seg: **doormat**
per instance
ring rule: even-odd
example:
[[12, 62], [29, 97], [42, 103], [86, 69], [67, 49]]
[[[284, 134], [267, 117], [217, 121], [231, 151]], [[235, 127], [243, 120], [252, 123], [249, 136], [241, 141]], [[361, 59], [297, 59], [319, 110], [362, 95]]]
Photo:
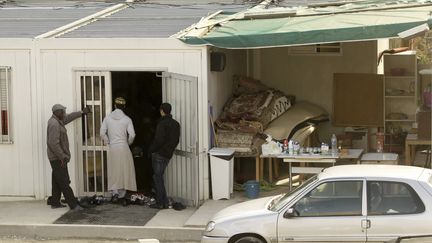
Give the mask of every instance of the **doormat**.
[[82, 210], [77, 212], [71, 211], [68, 212], [56, 220], [53, 224], [74, 224], [97, 225], [113, 225], [136, 226], [143, 226], [156, 215], [159, 210], [150, 208], [145, 206], [135, 205], [130, 205], [125, 207], [121, 205], [115, 204], [106, 204], [99, 206]]

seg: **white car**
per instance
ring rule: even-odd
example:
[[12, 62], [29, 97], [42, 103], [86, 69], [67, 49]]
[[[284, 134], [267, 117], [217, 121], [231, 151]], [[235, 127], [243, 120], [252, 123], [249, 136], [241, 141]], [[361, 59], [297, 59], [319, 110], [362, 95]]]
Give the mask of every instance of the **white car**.
[[206, 243], [240, 243], [323, 242], [385, 242], [394, 240], [401, 236], [426, 235], [432, 235], [432, 170], [417, 167], [385, 165], [347, 165], [327, 168], [322, 172], [306, 181], [302, 185], [291, 192], [274, 197], [257, 199], [231, 206], [218, 212], [208, 224], [201, 242]]

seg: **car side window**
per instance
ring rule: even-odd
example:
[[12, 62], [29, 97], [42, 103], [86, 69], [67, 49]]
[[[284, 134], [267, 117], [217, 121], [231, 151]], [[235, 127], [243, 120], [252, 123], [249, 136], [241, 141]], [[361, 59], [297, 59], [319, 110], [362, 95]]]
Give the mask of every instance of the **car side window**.
[[368, 215], [384, 215], [407, 214], [413, 214], [420, 213], [424, 212], [425, 208], [423, 203], [420, 198], [412, 187], [406, 183], [385, 181], [367, 181], [367, 203]]
[[362, 215], [362, 193], [363, 181], [336, 181], [334, 182], [325, 182], [319, 185], [302, 198], [293, 206], [294, 214], [300, 217], [309, 217], [332, 216], [351, 216]]

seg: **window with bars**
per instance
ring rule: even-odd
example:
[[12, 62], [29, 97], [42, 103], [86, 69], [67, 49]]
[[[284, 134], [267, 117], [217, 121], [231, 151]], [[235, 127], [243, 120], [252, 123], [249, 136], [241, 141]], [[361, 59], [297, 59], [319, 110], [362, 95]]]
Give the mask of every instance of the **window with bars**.
[[0, 67], [0, 119], [0, 130], [1, 134], [0, 139], [0, 143], [11, 143], [12, 141], [10, 122], [10, 116], [11, 112], [10, 107], [10, 97], [11, 75], [11, 67]]

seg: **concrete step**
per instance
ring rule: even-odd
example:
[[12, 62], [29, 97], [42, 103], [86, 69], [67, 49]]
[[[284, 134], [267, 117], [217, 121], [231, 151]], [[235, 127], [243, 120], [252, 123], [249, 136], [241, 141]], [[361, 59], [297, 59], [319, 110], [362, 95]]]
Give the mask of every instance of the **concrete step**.
[[135, 226], [118, 226], [96, 225], [78, 225], [48, 224], [12, 225], [2, 224], [0, 227], [0, 237], [23, 237], [30, 238], [53, 239], [82, 238], [124, 239], [126, 240], [137, 239], [157, 239], [161, 242], [199, 242], [202, 236], [203, 228], [171, 227], [157, 227]]

